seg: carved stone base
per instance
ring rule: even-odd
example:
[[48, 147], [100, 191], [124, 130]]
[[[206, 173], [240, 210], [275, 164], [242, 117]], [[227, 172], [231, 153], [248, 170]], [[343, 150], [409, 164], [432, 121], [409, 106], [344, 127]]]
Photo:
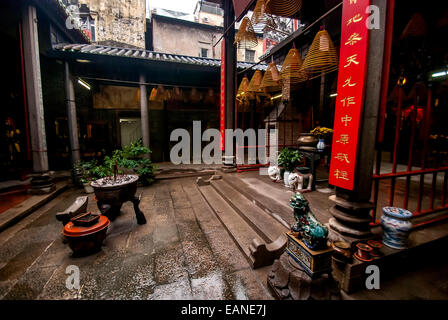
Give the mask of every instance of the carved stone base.
[[56, 188], [52, 181], [53, 180], [52, 176], [52, 172], [48, 172], [44, 173], [32, 174], [31, 185], [30, 189], [28, 189], [28, 193], [34, 195], [38, 195], [47, 194], [53, 192]]
[[267, 281], [269, 287], [277, 299], [282, 300], [340, 300], [340, 296], [339, 289], [336, 282], [332, 278], [331, 274], [325, 274], [318, 278], [312, 279], [303, 269], [299, 264], [286, 253], [284, 253], [274, 263], [271, 270], [268, 274]]
[[372, 220], [369, 214], [370, 210], [373, 208], [373, 204], [368, 202], [359, 203], [355, 202], [351, 202], [333, 195], [328, 198], [336, 204], [330, 209], [330, 213], [333, 215], [328, 224], [330, 233], [329, 238], [330, 241], [344, 241], [350, 243], [353, 249], [357, 242], [373, 239], [374, 235], [371, 232], [369, 224]]

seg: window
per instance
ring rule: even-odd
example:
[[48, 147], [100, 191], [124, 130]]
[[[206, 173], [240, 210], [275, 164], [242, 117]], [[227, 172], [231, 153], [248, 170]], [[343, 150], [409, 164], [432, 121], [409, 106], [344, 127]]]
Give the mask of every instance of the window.
[[208, 49], [205, 48], [201, 48], [201, 51], [200, 56], [203, 57], [208, 57]]
[[253, 50], [246, 49], [245, 52], [245, 61], [248, 62], [255, 62], [255, 51]]

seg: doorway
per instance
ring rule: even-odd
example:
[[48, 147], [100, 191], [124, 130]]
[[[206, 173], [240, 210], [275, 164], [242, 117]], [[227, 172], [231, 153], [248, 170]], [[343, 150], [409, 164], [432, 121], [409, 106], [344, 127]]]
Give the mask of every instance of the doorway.
[[142, 138], [141, 127], [141, 119], [139, 118], [120, 118], [121, 145], [122, 147], [128, 145], [130, 145], [130, 143]]

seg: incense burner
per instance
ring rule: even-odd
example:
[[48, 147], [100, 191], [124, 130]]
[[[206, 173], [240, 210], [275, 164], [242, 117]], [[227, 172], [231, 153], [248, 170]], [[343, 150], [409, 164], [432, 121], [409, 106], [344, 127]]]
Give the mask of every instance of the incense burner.
[[124, 175], [115, 175], [99, 179], [91, 183], [95, 193], [98, 207], [102, 214], [113, 220], [119, 213], [123, 203], [129, 201], [133, 203], [137, 221], [138, 224], [145, 224], [146, 220], [143, 213], [139, 208], [140, 199], [135, 196], [137, 190], [138, 176], [126, 174]]

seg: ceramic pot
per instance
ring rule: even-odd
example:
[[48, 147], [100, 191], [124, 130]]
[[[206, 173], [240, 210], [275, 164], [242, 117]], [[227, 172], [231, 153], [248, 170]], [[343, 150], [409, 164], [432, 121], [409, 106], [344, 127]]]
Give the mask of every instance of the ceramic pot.
[[351, 247], [349, 243], [342, 241], [336, 241], [331, 243], [331, 245], [333, 249], [333, 257], [340, 261], [345, 262], [350, 262], [352, 254], [351, 253]]
[[284, 174], [283, 178], [284, 182], [284, 186], [288, 188], [290, 188], [289, 180], [289, 176], [290, 172], [289, 171], [285, 171]]
[[325, 146], [325, 142], [324, 139], [319, 139], [319, 141], [316, 146], [317, 149], [321, 151], [324, 150], [326, 145]]
[[383, 246], [381, 242], [374, 240], [368, 240], [367, 243], [372, 249], [372, 250], [370, 253], [371, 256], [374, 257], [380, 257], [381, 255], [380, 251], [379, 251], [382, 247]]
[[317, 143], [318, 143], [318, 139], [314, 134], [306, 133], [302, 133], [298, 139], [297, 142], [299, 147], [304, 147], [302, 146], [309, 147], [316, 147]]
[[381, 226], [383, 230], [383, 244], [389, 247], [396, 249], [404, 249], [408, 247], [408, 242], [409, 234], [412, 228], [412, 223], [409, 221], [413, 214], [409, 211], [401, 208], [393, 207], [383, 207], [383, 214], [381, 217]]
[[358, 243], [356, 244], [357, 252], [354, 253], [355, 258], [356, 258], [361, 261], [366, 262], [372, 261], [374, 259], [371, 257], [371, 253], [373, 250], [369, 245], [362, 243]]

